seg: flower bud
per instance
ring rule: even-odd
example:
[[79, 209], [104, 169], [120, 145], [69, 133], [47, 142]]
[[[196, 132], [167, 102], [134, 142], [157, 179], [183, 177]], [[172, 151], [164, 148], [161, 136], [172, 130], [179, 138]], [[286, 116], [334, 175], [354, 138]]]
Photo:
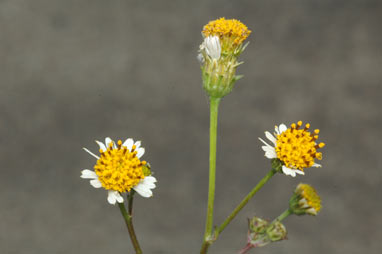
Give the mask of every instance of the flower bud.
[[299, 215], [309, 214], [310, 215], [317, 215], [321, 208], [321, 200], [319, 196], [313, 187], [307, 184], [300, 183], [296, 188], [294, 193], [289, 202], [290, 209], [294, 214]]
[[265, 232], [266, 228], [269, 223], [269, 222], [261, 218], [255, 216], [251, 219], [248, 220], [249, 227], [249, 231], [252, 232], [257, 233], [261, 233]]
[[246, 45], [243, 45], [243, 41], [248, 37], [251, 32], [246, 26], [239, 21], [234, 19], [228, 20], [221, 18], [205, 25], [202, 33], [204, 40], [200, 47], [198, 58], [201, 63], [203, 87], [211, 97], [220, 98], [230, 93], [235, 82], [243, 76], [236, 75], [236, 69], [241, 63], [238, 62], [238, 57], [245, 50]]
[[287, 231], [285, 227], [281, 222], [277, 221], [267, 227], [267, 230], [266, 230], [268, 238], [273, 242], [282, 240], [286, 239], [287, 233]]
[[278, 241], [286, 239], [287, 231], [285, 227], [281, 222], [277, 221], [271, 223], [261, 218], [257, 217], [253, 217], [253, 218], [249, 220], [249, 228], [247, 240], [248, 240], [247, 245], [239, 252], [242, 254], [246, 253], [252, 248], [258, 247], [262, 247], [272, 242]]

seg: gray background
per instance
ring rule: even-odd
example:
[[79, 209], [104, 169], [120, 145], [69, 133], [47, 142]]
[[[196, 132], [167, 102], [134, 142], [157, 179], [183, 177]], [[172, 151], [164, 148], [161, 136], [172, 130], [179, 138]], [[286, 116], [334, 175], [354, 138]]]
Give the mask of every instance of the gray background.
[[237, 83], [233, 93], [223, 99], [219, 117], [216, 222], [220, 223], [239, 201], [269, 169], [269, 162], [264, 156], [257, 138], [276, 124], [302, 120], [321, 130], [320, 141], [326, 142], [322, 169], [308, 169], [306, 176], [294, 178], [278, 175], [263, 188], [227, 229], [211, 249], [210, 253], [236, 253], [246, 242], [246, 218], [256, 214], [271, 219], [283, 211], [296, 184], [302, 181], [312, 184], [322, 196], [323, 208], [318, 217], [290, 217], [285, 222], [289, 232], [289, 240], [258, 249], [255, 253], [377, 253], [382, 248], [381, 159], [381, 43], [382, 1], [312, 1], [140, 1], [94, 0], [36, 1], [0, 0], [0, 156], [1, 166], [0, 189], [0, 253], [133, 253], [124, 224], [117, 208], [107, 204], [105, 190], [91, 188], [88, 182], [79, 178], [81, 169], [90, 168], [96, 161], [81, 149], [83, 145], [94, 151], [99, 150], [93, 140], [109, 136], [115, 139], [130, 137], [141, 139], [146, 150], [144, 158], [151, 163], [159, 183], [152, 199], [136, 198], [134, 225], [145, 253], [198, 253], [204, 227], [207, 192], [208, 158], [208, 100], [201, 87], [200, 69], [196, 57], [201, 38], [200, 31], [208, 21], [222, 16], [240, 19], [253, 31], [249, 39], [251, 43], [240, 59], [246, 62], [237, 71], [245, 77]]

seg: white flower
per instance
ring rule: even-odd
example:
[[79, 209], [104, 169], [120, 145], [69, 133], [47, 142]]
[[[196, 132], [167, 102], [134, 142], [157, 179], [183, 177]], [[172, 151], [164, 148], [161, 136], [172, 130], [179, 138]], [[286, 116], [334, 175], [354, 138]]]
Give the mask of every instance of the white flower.
[[261, 147], [265, 153], [265, 157], [272, 159], [278, 159], [283, 162], [282, 169], [283, 173], [295, 177], [297, 174], [304, 175], [303, 168], [314, 167], [321, 167], [321, 165], [314, 162], [314, 158], [321, 159], [323, 154], [316, 152], [316, 149], [321, 148], [326, 144], [322, 143], [318, 144], [314, 142], [318, 137], [319, 130], [315, 130], [312, 134], [308, 131], [309, 125], [307, 123], [304, 129], [300, 129], [302, 122], [300, 121], [296, 124], [293, 123], [289, 129], [283, 124], [276, 126], [274, 135], [267, 131], [266, 130], [265, 135], [271, 143], [272, 142], [273, 146], [269, 144], [259, 137], [259, 140], [265, 145]]
[[105, 144], [99, 141], [95, 141], [99, 146], [101, 155], [99, 157], [84, 147], [83, 149], [97, 159], [96, 165], [94, 167], [95, 171], [85, 169], [82, 171], [81, 178], [90, 179], [90, 184], [95, 188], [100, 188], [102, 187], [109, 191], [107, 199], [110, 204], [122, 203], [124, 200], [120, 193], [129, 192], [133, 189], [142, 196], [147, 198], [152, 196], [152, 191], [156, 186], [156, 178], [150, 175], [145, 175], [143, 169], [147, 162], [139, 159], [144, 155], [145, 150], [141, 145], [140, 140], [134, 143], [133, 139], [127, 139], [124, 143], [120, 140], [116, 143], [109, 138], [105, 138]]
[[205, 38], [200, 48], [202, 50], [204, 49], [206, 53], [211, 59], [215, 60], [219, 60], [219, 59], [221, 55], [221, 47], [220, 43], [219, 38], [218, 36], [209, 36]]

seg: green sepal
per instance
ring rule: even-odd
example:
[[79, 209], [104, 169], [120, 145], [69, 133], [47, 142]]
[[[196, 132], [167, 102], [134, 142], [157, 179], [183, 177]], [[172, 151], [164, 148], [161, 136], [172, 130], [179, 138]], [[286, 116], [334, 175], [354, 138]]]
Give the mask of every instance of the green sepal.
[[282, 173], [282, 169], [283, 163], [277, 158], [273, 159], [272, 158], [271, 163], [272, 169], [280, 173]]

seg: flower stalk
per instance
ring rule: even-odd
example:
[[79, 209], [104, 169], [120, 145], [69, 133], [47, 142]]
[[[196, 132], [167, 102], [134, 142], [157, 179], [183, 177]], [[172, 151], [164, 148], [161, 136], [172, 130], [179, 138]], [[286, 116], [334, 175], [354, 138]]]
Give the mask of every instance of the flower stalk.
[[276, 168], [272, 168], [259, 182], [247, 195], [231, 213], [219, 227], [217, 227], [213, 235], [209, 235], [211, 236], [209, 238], [205, 238], [205, 240], [202, 245], [201, 252], [199, 253], [203, 254], [206, 254], [210, 245], [215, 241], [216, 241], [219, 235], [228, 225], [245, 206], [249, 201], [272, 177], [273, 176], [278, 172]]
[[216, 232], [217, 235], [221, 233], [225, 228], [235, 217], [244, 207], [249, 201], [272, 177], [273, 176], [277, 173], [277, 169], [271, 169], [267, 174], [267, 175], [263, 177], [260, 181], [247, 195], [240, 203], [225, 220], [217, 229]]
[[133, 225], [132, 220], [133, 199], [134, 191], [132, 190], [128, 195], [128, 211], [126, 211], [126, 209], [123, 203], [118, 203], [119, 208], [124, 219], [130, 236], [131, 241], [135, 250], [136, 254], [142, 254], [142, 251], [140, 247], [139, 243], [137, 239]]
[[273, 224], [278, 221], [279, 222], [280, 222], [290, 215], [293, 214], [293, 211], [289, 208], [287, 209], [275, 219], [273, 220], [271, 224]]
[[218, 108], [220, 102], [220, 98], [210, 97], [210, 147], [209, 170], [209, 181], [208, 200], [206, 220], [206, 225], [205, 229], [204, 242], [208, 241], [212, 237], [213, 223], [213, 216], [214, 204], [215, 192], [216, 170], [216, 157], [217, 135]]

